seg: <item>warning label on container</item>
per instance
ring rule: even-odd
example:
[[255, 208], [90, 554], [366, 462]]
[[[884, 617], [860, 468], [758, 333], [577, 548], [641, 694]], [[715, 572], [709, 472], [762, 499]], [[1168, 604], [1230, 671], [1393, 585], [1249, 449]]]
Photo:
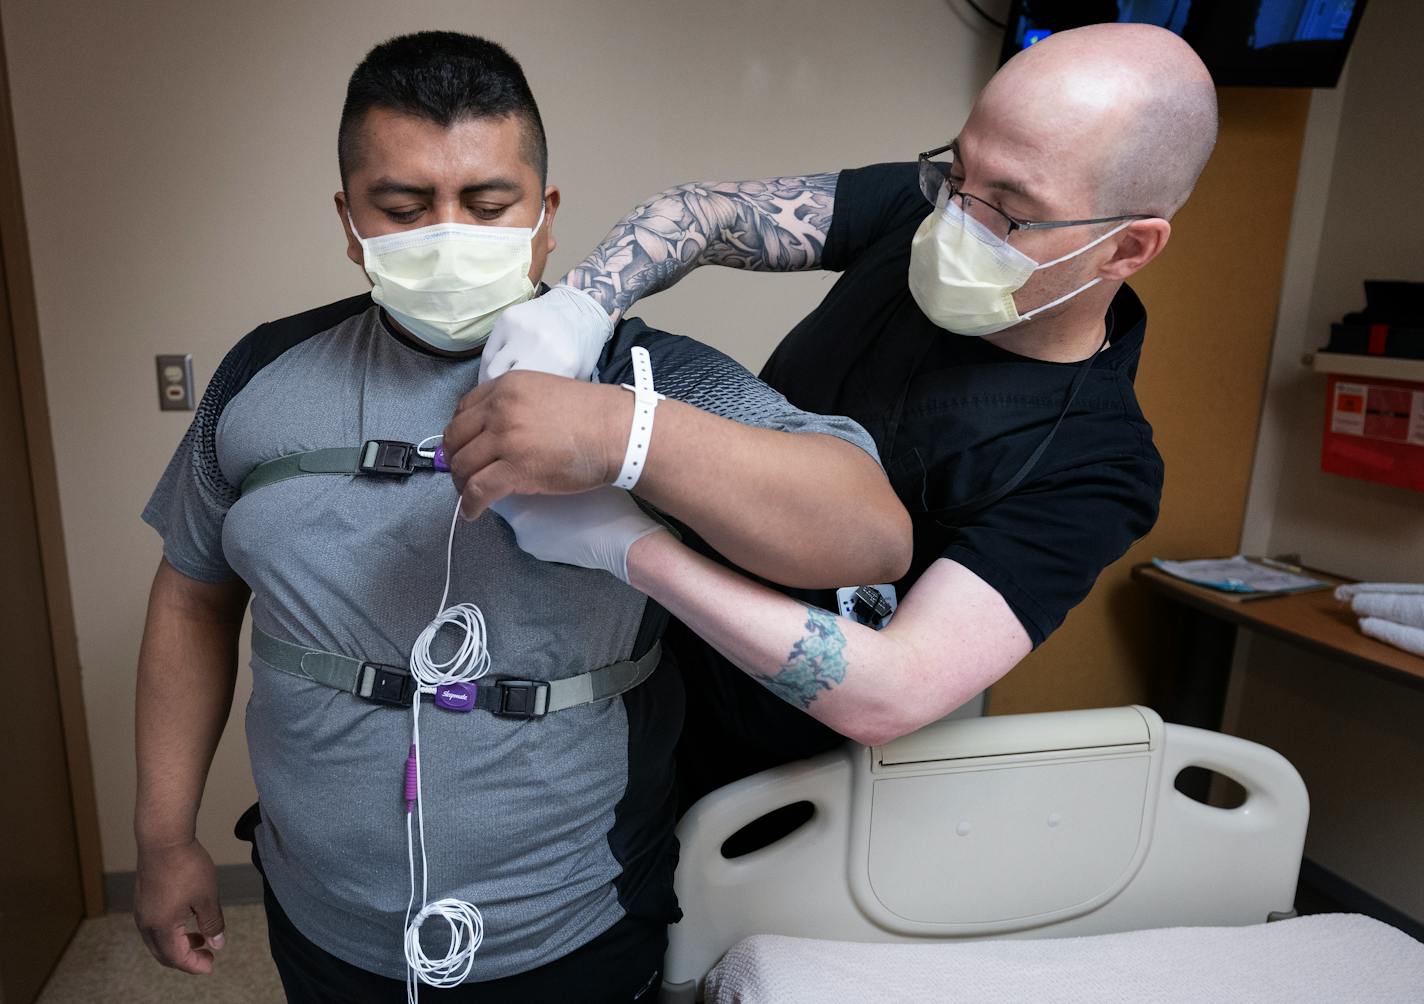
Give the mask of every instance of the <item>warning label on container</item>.
[[1343, 382], [1336, 383], [1331, 410], [1330, 432], [1394, 442], [1424, 445], [1424, 392], [1405, 387]]
[[1334, 400], [1332, 406], [1330, 428], [1332, 432], [1353, 435], [1365, 435], [1365, 406], [1369, 388], [1362, 384], [1340, 382], [1336, 384]]

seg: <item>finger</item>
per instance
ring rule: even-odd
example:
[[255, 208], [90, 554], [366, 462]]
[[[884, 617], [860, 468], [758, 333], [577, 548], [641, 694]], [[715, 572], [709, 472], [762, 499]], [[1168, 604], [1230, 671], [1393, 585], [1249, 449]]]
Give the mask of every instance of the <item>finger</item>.
[[457, 452], [450, 454], [447, 440], [447, 462], [456, 485], [462, 485], [476, 473], [483, 470], [501, 458], [508, 451], [503, 437], [491, 431], [484, 431], [458, 448]]
[[442, 440], [448, 465], [451, 458], [482, 433], [486, 426], [487, 409], [482, 406], [461, 412], [457, 411], [442, 432]]
[[505, 334], [505, 327], [497, 321], [495, 326], [485, 343], [481, 355], [478, 379], [478, 384], [492, 378], [488, 370], [505, 350], [509, 340]]
[[184, 933], [185, 947], [185, 956], [177, 968], [185, 972], [197, 975], [212, 973], [215, 957], [213, 951], [206, 946], [206, 938], [200, 933]]
[[144, 929], [143, 935], [145, 943], [158, 962], [167, 967], [195, 974], [211, 971], [212, 953], [206, 953], [206, 959], [196, 957], [195, 946], [190, 939], [197, 938], [199, 947], [202, 942], [202, 935], [189, 935], [184, 924], [176, 924], [165, 927], [151, 927]]
[[497, 460], [466, 480], [461, 492], [461, 513], [464, 519], [472, 521], [479, 518], [490, 504], [503, 498], [517, 490], [517, 475], [513, 467], [505, 461]]
[[518, 367], [519, 363], [518, 355], [512, 346], [505, 346], [491, 354], [482, 362], [480, 379], [482, 384], [487, 381], [492, 381], [507, 372]]
[[225, 922], [220, 903], [214, 898], [205, 897], [194, 903], [193, 908], [198, 928], [198, 933], [202, 936], [205, 946], [220, 950], [225, 942]]
[[462, 396], [456, 407], [454, 414], [458, 416], [464, 412], [477, 407], [494, 392], [498, 382], [493, 378], [487, 381], [482, 378], [478, 385]]

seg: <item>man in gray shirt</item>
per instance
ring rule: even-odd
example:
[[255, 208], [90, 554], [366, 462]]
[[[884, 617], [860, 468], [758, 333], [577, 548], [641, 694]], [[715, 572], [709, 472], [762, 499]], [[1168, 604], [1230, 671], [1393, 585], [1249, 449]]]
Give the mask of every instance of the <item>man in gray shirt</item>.
[[[415, 640], [438, 612], [451, 532], [448, 602], [478, 605], [486, 622], [490, 678], [516, 678], [525, 689], [480, 681], [478, 709], [466, 715], [427, 703], [419, 718], [423, 843], [431, 900], [452, 896], [484, 911], [483, 941], [452, 1000], [628, 1000], [655, 993], [667, 922], [676, 920], [671, 752], [682, 721], [681, 680], [665, 669], [615, 696], [546, 712], [519, 697], [653, 651], [662, 620], [615, 563], [603, 571], [541, 562], [521, 552], [507, 523], [489, 511], [451, 527], [459, 495], [430, 459], [401, 444], [435, 443], [479, 372], [481, 343], [501, 308], [530, 296], [551, 250], [559, 190], [546, 184], [543, 126], [518, 64], [496, 45], [470, 36], [431, 32], [391, 40], [373, 50], [352, 76], [339, 135], [343, 190], [335, 196], [352, 260], [366, 269], [375, 291], [258, 327], [235, 346], [215, 373], [191, 426], [143, 514], [165, 543], [151, 595], [138, 678], [137, 924], [158, 960], [191, 973], [209, 972], [224, 935], [212, 861], [193, 834], [204, 779], [232, 700], [238, 630], [250, 595], [254, 628], [253, 688], [245, 726], [261, 807], [244, 818], [265, 878], [272, 950], [290, 1000], [397, 1000], [404, 990], [406, 917], [417, 887], [403, 782], [412, 739], [406, 666]], [[663, 404], [637, 493], [771, 581], [808, 586], [892, 580], [906, 568], [909, 523], [879, 469], [872, 441], [855, 422], [803, 413], [714, 349], [623, 320], [598, 361], [598, 381], [561, 397], [571, 463], [561, 487], [575, 492], [611, 482], [633, 421], [631, 351], [646, 350]], [[312, 662], [358, 666], [355, 693], [306, 668]], [[814, 481], [818, 489], [788, 500], [784, 485]], [[328, 463], [334, 449], [359, 457], [359, 467]], [[438, 956], [439, 931], [423, 930], [423, 948]]]

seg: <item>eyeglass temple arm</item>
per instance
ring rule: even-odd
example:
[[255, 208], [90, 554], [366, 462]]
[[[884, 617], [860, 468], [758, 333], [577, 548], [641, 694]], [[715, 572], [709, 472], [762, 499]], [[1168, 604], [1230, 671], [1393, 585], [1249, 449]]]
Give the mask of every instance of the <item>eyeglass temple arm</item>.
[[[1155, 218], [1149, 214], [1128, 214], [1101, 218], [1074, 220], [1037, 222], [1033, 221], [1019, 221], [986, 202], [985, 204], [994, 209], [1012, 224], [1011, 229], [1048, 229], [1133, 220], [1142, 220]], [[925, 160], [951, 150], [955, 144], [951, 143], [920, 153], [917, 159]], [[961, 191], [960, 196], [974, 197]]]
[[1133, 220], [1143, 220], [1155, 218], [1148, 214], [1127, 214], [1123, 215], [1099, 218], [1076, 220], [1035, 222], [1036, 221], [1015, 221], [1017, 228], [1022, 229], [1048, 229]]

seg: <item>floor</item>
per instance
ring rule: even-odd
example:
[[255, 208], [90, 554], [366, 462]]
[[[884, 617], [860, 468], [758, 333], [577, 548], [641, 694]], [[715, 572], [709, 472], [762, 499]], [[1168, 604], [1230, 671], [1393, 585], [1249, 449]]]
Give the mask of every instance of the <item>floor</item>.
[[[284, 996], [268, 950], [265, 916], [261, 903], [225, 907], [227, 942], [211, 975], [199, 978], [162, 967], [146, 952], [129, 913], [117, 913], [83, 922], [39, 999], [37, 1004], [89, 1004], [96, 1001], [117, 1004], [282, 1004]], [[1347, 908], [1326, 891], [1303, 880], [1297, 895], [1297, 906], [1302, 914], [1343, 911]], [[1406, 932], [1419, 937], [1418, 926]]]
[[212, 974], [197, 977], [160, 966], [150, 955], [140, 939], [130, 913], [116, 913], [83, 922], [40, 997], [37, 1004], [88, 1004], [101, 1001], [121, 1004], [279, 1004], [285, 999], [268, 948], [265, 916], [261, 904], [234, 905], [224, 909], [227, 937]]

